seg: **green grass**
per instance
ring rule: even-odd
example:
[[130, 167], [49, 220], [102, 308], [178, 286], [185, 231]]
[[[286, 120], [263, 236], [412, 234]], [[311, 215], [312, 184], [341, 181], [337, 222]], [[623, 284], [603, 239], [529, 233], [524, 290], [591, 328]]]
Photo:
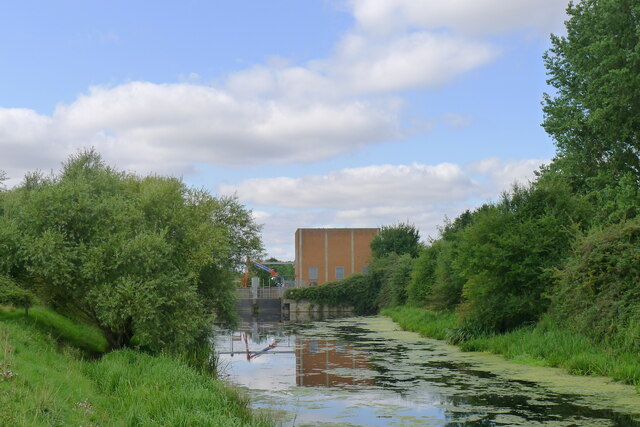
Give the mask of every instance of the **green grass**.
[[403, 306], [398, 306], [382, 310], [380, 314], [390, 317], [401, 327], [406, 330], [417, 332], [424, 336], [436, 339], [442, 340], [446, 339], [448, 331], [456, 325], [455, 313], [440, 312], [436, 312], [413, 307]]
[[[3, 310], [0, 317], [0, 426], [19, 425], [24, 426], [60, 425], [159, 426], [164, 425], [189, 426], [193, 425], [216, 426], [270, 426], [269, 420], [257, 417], [248, 409], [246, 399], [220, 381], [202, 374], [175, 358], [167, 355], [153, 356], [132, 350], [117, 351], [106, 354], [99, 360], [91, 360], [84, 357], [84, 352], [70, 345], [60, 346], [60, 336], [87, 339], [89, 334], [82, 325], [69, 326], [54, 314], [42, 311], [38, 315], [39, 322], [45, 322], [46, 327], [32, 319], [16, 315], [13, 311]], [[52, 325], [65, 325], [64, 332], [53, 334], [48, 329]]]
[[[512, 361], [532, 365], [564, 368], [570, 373], [578, 375], [587, 375], [606, 376], [628, 384], [634, 384], [640, 393], [640, 355], [593, 343], [586, 337], [563, 329], [546, 318], [536, 325], [519, 329], [503, 334], [488, 335], [463, 339], [457, 343], [463, 351], [485, 351], [499, 354]], [[404, 329], [418, 332], [425, 336], [437, 339], [446, 339], [449, 331], [456, 327], [455, 316], [451, 313], [439, 313], [426, 310], [403, 306], [385, 310], [381, 313], [390, 317]]]
[[57, 341], [80, 349], [92, 354], [97, 354], [105, 352], [108, 345], [106, 340], [100, 330], [89, 325], [71, 320], [59, 314], [52, 310], [42, 307], [32, 307], [29, 311], [29, 315], [25, 316], [23, 309], [16, 309], [9, 306], [0, 306], [0, 321], [5, 320], [20, 320], [25, 323], [33, 326], [49, 334]]

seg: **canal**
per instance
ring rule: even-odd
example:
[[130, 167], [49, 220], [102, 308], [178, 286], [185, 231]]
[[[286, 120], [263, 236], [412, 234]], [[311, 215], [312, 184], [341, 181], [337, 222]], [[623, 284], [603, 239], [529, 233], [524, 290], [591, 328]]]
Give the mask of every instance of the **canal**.
[[629, 426], [640, 425], [640, 398], [633, 388], [602, 379], [570, 376], [557, 369], [534, 367], [506, 362], [499, 356], [460, 352], [454, 347], [401, 330], [390, 319], [382, 317], [358, 317], [309, 323], [245, 322], [235, 331], [218, 331], [216, 341], [221, 377], [246, 390], [254, 409], [266, 412], [284, 426], [413, 426], [470, 425]]

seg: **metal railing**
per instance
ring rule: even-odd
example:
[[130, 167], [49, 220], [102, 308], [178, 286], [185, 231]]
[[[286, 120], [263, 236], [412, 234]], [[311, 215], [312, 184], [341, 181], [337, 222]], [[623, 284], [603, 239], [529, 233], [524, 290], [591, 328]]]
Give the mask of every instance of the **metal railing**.
[[238, 299], [273, 299], [282, 298], [286, 288], [280, 287], [268, 287], [266, 288], [240, 288], [236, 289], [236, 295]]

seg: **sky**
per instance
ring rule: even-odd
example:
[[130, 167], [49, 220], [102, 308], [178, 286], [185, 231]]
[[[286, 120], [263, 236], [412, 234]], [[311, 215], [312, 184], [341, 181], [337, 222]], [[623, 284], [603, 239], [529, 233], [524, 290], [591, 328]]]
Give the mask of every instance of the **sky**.
[[554, 156], [555, 147], [542, 128], [541, 98], [549, 89], [542, 56], [550, 46], [550, 34], [563, 35], [567, 0], [336, 0], [132, 1], [60, 0], [51, 2], [1, 0], [0, 5], [0, 169], [9, 175], [8, 186], [18, 185], [28, 170], [57, 171], [68, 156], [84, 148], [95, 147], [110, 165], [135, 173], [179, 176], [188, 184], [221, 196], [234, 195], [253, 212], [256, 221], [262, 225], [266, 255], [292, 261], [295, 229], [314, 227], [378, 227], [406, 221], [418, 227], [425, 243], [436, 236], [444, 220], [495, 199], [516, 182], [527, 183], [536, 169]]

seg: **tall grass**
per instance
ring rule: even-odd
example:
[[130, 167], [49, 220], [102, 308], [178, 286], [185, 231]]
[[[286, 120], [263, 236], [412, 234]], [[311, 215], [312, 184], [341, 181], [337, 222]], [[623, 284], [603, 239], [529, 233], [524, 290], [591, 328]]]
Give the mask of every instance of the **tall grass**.
[[[547, 319], [543, 319], [537, 325], [520, 328], [504, 334], [495, 334], [472, 337], [456, 335], [456, 343], [464, 351], [486, 351], [501, 355], [515, 362], [541, 366], [560, 367], [573, 374], [607, 376], [628, 384], [634, 384], [640, 393], [640, 355], [593, 343], [585, 336], [565, 330]], [[431, 338], [440, 339], [452, 338], [451, 331], [455, 331], [456, 325], [455, 315], [451, 313], [441, 313], [410, 307], [401, 306], [385, 310], [381, 313], [390, 317], [404, 329], [414, 331]]]
[[59, 314], [52, 310], [42, 307], [32, 307], [29, 311], [29, 316], [25, 315], [24, 310], [13, 308], [9, 306], [4, 306], [0, 308], [0, 320], [8, 320], [21, 321], [25, 324], [31, 325], [49, 334], [58, 341], [80, 349], [92, 354], [103, 353], [107, 348], [107, 342], [102, 333], [99, 329], [83, 323], [74, 321]]
[[[186, 362], [169, 355], [154, 356], [131, 350], [125, 350], [108, 353], [98, 361], [82, 357], [84, 353], [71, 345], [59, 346], [61, 337], [70, 342], [87, 342], [91, 334], [81, 325], [67, 322], [54, 313], [41, 309], [36, 316], [27, 318], [10, 310], [3, 309], [0, 314], [0, 426], [81, 425], [137, 425], [156, 426], [173, 425], [184, 426], [199, 425], [222, 426], [270, 426], [269, 419], [256, 417], [248, 408], [246, 399], [220, 381], [189, 366]], [[50, 331], [61, 325], [61, 332], [55, 333]]]
[[454, 313], [444, 312], [435, 312], [418, 308], [405, 306], [398, 306], [396, 307], [388, 308], [381, 311], [381, 314], [390, 317], [404, 329], [420, 333], [424, 336], [436, 339], [442, 340], [446, 339], [449, 330], [456, 326], [456, 318]]
[[87, 369], [88, 376], [94, 381], [100, 394], [106, 397], [106, 406], [128, 425], [181, 425], [185, 426], [198, 425], [233, 426], [250, 425], [254, 426], [269, 425], [267, 420], [256, 419], [247, 407], [247, 402], [237, 392], [220, 382], [200, 374], [188, 366], [169, 356], [151, 356], [131, 350], [124, 350], [110, 353]]

